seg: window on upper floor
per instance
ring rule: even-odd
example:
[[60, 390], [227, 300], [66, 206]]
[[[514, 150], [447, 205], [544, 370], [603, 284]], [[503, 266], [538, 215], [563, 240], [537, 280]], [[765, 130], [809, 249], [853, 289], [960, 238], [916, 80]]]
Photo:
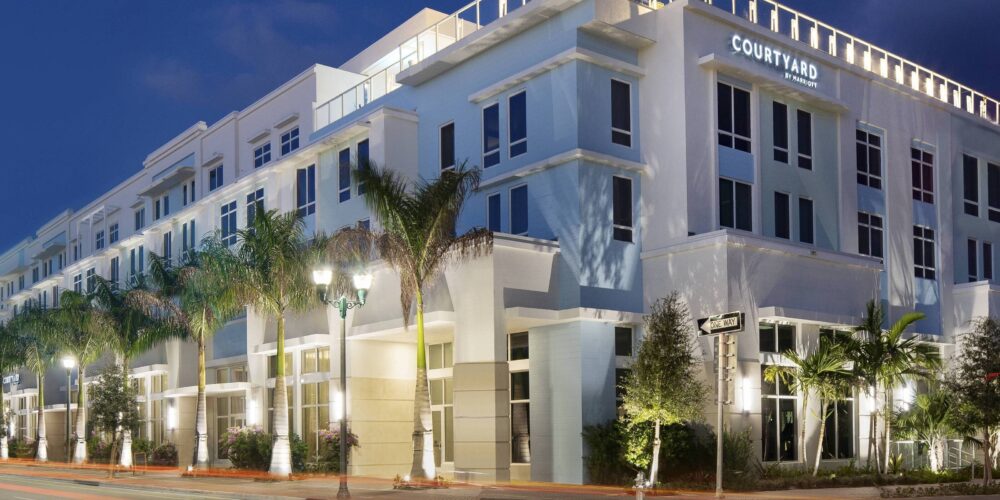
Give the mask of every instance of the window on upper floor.
[[297, 127], [287, 131], [280, 136], [280, 145], [281, 155], [285, 156], [299, 148], [299, 128]]
[[967, 155], [963, 155], [963, 185], [964, 213], [970, 215], [979, 217], [979, 183], [978, 160], [974, 157]]
[[252, 227], [257, 213], [264, 213], [264, 188], [259, 188], [246, 195], [246, 227]]
[[717, 84], [718, 112], [718, 141], [721, 146], [732, 148], [749, 153], [751, 152], [751, 133], [750, 94], [747, 90], [728, 84], [720, 82]]
[[517, 235], [526, 234], [528, 231], [528, 185], [521, 185], [510, 189], [510, 215], [511, 233]]
[[188, 251], [196, 249], [195, 219], [193, 219], [188, 222], [183, 224], [182, 225], [182, 250], [186, 256]]
[[967, 239], [967, 258], [968, 280], [970, 282], [975, 282], [979, 280], [978, 267], [978, 257], [979, 245], [977, 241], [973, 239]]
[[168, 231], [163, 234], [162, 241], [161, 252], [162, 250], [162, 256], [168, 263], [172, 258], [172, 231]]
[[501, 193], [495, 193], [487, 196], [487, 229], [494, 232], [502, 232], [501, 219]]
[[798, 167], [811, 170], [813, 165], [812, 150], [812, 114], [800, 109], [796, 111], [797, 123], [797, 127]]
[[494, 103], [482, 109], [483, 141], [483, 167], [487, 168], [498, 164], [500, 160], [499, 111], [499, 103]]
[[32, 270], [32, 284], [37, 283], [40, 279], [40, 268], [36, 266]]
[[883, 251], [883, 220], [881, 216], [865, 212], [858, 212], [858, 236], [859, 254], [880, 258], [884, 258]]
[[100, 230], [95, 233], [95, 250], [102, 250], [105, 245], [105, 235], [104, 230]]
[[113, 244], [119, 241], [119, 227], [118, 223], [114, 223], [109, 226], [109, 244]]
[[934, 197], [933, 164], [934, 157], [933, 153], [916, 148], [911, 148], [912, 196], [914, 200], [920, 201], [931, 204], [934, 204]]
[[772, 104], [772, 117], [773, 139], [774, 144], [773, 151], [773, 155], [774, 161], [788, 164], [789, 154], [788, 109], [784, 103], [774, 101]]
[[86, 270], [86, 293], [93, 293], [96, 288], [96, 268], [91, 268]]
[[630, 357], [633, 355], [633, 328], [626, 326], [616, 326], [614, 330], [615, 339], [615, 355]]
[[858, 184], [864, 185], [876, 189], [881, 190], [882, 184], [882, 159], [881, 152], [882, 148], [881, 144], [882, 140], [880, 135], [860, 129], [856, 129], [856, 157], [857, 179]]
[[814, 244], [815, 237], [814, 232], [814, 219], [813, 202], [811, 199], [800, 197], [798, 201], [799, 229], [799, 241], [808, 244]]
[[120, 260], [117, 256], [110, 259], [109, 280], [113, 286], [117, 286], [120, 280]]
[[989, 242], [983, 242], [982, 245], [983, 273], [983, 279], [988, 280], [993, 280], [993, 245]]
[[144, 249], [143, 245], [139, 245], [139, 246], [130, 250], [130, 277], [133, 277], [144, 272]]
[[440, 168], [442, 170], [450, 169], [455, 167], [455, 125], [453, 121], [441, 127], [439, 133], [439, 146]]
[[990, 163], [988, 166], [988, 177], [987, 181], [988, 187], [988, 220], [995, 222], [1000, 222], [1000, 165]]
[[258, 168], [271, 161], [271, 146], [270, 142], [267, 142], [254, 149], [253, 153], [254, 161], [254, 167]]
[[508, 343], [509, 361], [525, 360], [529, 359], [529, 332], [520, 332], [518, 333], [512, 333], [508, 335]]
[[508, 121], [509, 141], [509, 153], [511, 159], [527, 152], [527, 129], [526, 106], [526, 92], [522, 91], [509, 97], [508, 101], [509, 123]]
[[82, 274], [76, 274], [73, 278], [73, 288], [74, 292], [79, 293], [83, 293], [82, 282], [82, 278], [83, 280]]
[[[369, 139], [361, 140], [357, 145], [357, 167], [359, 171], [366, 170], [370, 167]], [[358, 182], [357, 189], [358, 196], [365, 194], [365, 182]]]
[[351, 157], [349, 148], [343, 148], [338, 154], [338, 167], [339, 189], [339, 201], [344, 202], [349, 200], [351, 196]]
[[154, 200], [154, 221], [160, 220], [161, 218], [166, 216], [170, 214], [169, 199], [169, 195], [164, 195]]
[[795, 350], [796, 344], [796, 331], [794, 325], [770, 323], [763, 322], [759, 324], [759, 340], [760, 352], [767, 353], [783, 353], [790, 350]]
[[612, 176], [613, 220], [613, 239], [618, 241], [633, 242], [633, 221], [632, 204], [633, 200], [632, 191], [632, 179], [618, 176]]
[[916, 277], [932, 280], [936, 279], [935, 252], [935, 234], [934, 230], [928, 227], [914, 225], [913, 231], [914, 272]]
[[134, 213], [134, 230], [137, 231], [141, 230], [145, 225], [145, 208], [138, 208]]
[[750, 185], [720, 177], [719, 182], [720, 206], [720, 226], [748, 231], [752, 231], [752, 198]]
[[220, 207], [220, 230], [222, 243], [226, 246], [232, 246], [236, 244], [237, 240], [237, 205], [235, 200], [224, 204]]
[[211, 192], [219, 188], [223, 185], [224, 181], [224, 172], [223, 165], [221, 164], [209, 170], [209, 191]]
[[369, 230], [371, 229], [371, 225], [369, 217], [364, 219], [360, 219], [357, 223], [357, 227], [360, 229]]
[[774, 192], [774, 202], [775, 236], [784, 239], [790, 239], [790, 199], [788, 194], [780, 192]]
[[300, 217], [304, 217], [314, 214], [316, 209], [315, 165], [310, 166], [297, 170], [296, 185], [296, 202], [297, 212]]
[[617, 79], [611, 79], [611, 139], [612, 143], [628, 147], [631, 147], [632, 143], [631, 104], [631, 84]]

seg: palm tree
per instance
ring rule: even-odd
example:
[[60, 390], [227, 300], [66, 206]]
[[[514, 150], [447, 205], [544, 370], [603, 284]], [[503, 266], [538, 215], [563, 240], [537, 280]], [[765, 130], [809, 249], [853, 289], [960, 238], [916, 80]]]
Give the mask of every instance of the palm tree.
[[[877, 401], [878, 395], [878, 382], [877, 375], [881, 356], [878, 352], [878, 344], [874, 341], [881, 337], [884, 321], [884, 313], [880, 303], [870, 299], [866, 305], [866, 313], [861, 324], [853, 328], [857, 336], [848, 340], [846, 347], [853, 361], [853, 369], [858, 384], [865, 394]], [[867, 460], [870, 469], [873, 457], [876, 461], [876, 468], [881, 470], [881, 462], [877, 437], [879, 411], [877, 403], [871, 413], [869, 419], [870, 423]]]
[[930, 467], [933, 472], [938, 472], [943, 462], [945, 449], [945, 442], [948, 437], [957, 434], [953, 421], [957, 406], [954, 396], [947, 391], [938, 389], [928, 393], [917, 395], [913, 404], [907, 411], [898, 412], [895, 416], [895, 421], [901, 435], [925, 442], [930, 447], [929, 454]]
[[[0, 373], [5, 373], [18, 367], [23, 359], [23, 354], [21, 348], [21, 344], [15, 340], [14, 332], [5, 325], [0, 324]], [[7, 421], [8, 415], [8, 410], [5, 402], [2, 385], [0, 385], [0, 459], [5, 460], [9, 458], [8, 437], [9, 422]]]
[[415, 301], [417, 334], [416, 342], [417, 370], [415, 387], [412, 477], [432, 479], [436, 476], [433, 449], [432, 416], [430, 408], [424, 333], [424, 291], [442, 274], [449, 263], [481, 255], [492, 249], [492, 233], [482, 228], [473, 229], [461, 235], [456, 235], [456, 222], [468, 194], [478, 188], [479, 169], [467, 169], [464, 164], [453, 171], [444, 171], [438, 179], [431, 181], [420, 180], [411, 185], [398, 173], [372, 165], [355, 170], [357, 179], [366, 186], [365, 202], [383, 228], [378, 234], [362, 229], [356, 231], [373, 241], [379, 255], [397, 271], [401, 281], [401, 298], [404, 326], [408, 325], [412, 305]]
[[46, 428], [44, 416], [45, 397], [45, 376], [48, 369], [54, 366], [58, 351], [56, 345], [49, 333], [49, 319], [44, 310], [35, 306], [29, 306], [11, 322], [12, 326], [18, 334], [18, 341], [23, 347], [23, 363], [26, 368], [36, 375], [37, 383], [37, 416], [36, 443], [37, 447], [36, 456], [36, 461], [47, 462], [47, 447]]
[[277, 349], [274, 398], [274, 428], [275, 436], [269, 473], [275, 476], [286, 477], [292, 473], [289, 435], [287, 393], [285, 382], [285, 317], [288, 312], [305, 310], [315, 301], [310, 275], [310, 265], [313, 261], [312, 248], [305, 238], [303, 220], [293, 212], [281, 214], [274, 210], [256, 214], [253, 225], [237, 232], [239, 247], [236, 252], [234, 264], [223, 270], [230, 281], [239, 303], [251, 306], [256, 312], [277, 322]]

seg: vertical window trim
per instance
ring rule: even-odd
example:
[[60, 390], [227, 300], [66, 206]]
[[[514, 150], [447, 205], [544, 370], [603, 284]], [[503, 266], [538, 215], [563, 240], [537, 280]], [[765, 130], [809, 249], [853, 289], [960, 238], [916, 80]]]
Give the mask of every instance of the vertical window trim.
[[[632, 136], [632, 131], [634, 128], [634, 119], [632, 111], [632, 83], [618, 78], [611, 78], [611, 139], [611, 143], [632, 149], [633, 145]], [[614, 126], [615, 120], [614, 93], [615, 83], [621, 84], [625, 86], [627, 101], [626, 112], [628, 116], [628, 130], [621, 129]], [[622, 134], [627, 144], [616, 140], [616, 134]]]

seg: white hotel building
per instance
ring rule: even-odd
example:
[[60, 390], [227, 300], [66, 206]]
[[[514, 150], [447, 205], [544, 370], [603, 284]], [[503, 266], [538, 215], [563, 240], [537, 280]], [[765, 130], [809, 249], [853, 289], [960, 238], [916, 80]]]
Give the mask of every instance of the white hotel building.
[[[53, 308], [60, 290], [87, 288], [94, 274], [122, 283], [143, 270], [150, 253], [176, 257], [211, 231], [230, 239], [258, 206], [302, 213], [310, 230], [328, 232], [369, 220], [360, 189], [350, 179], [351, 164], [364, 157], [414, 177], [432, 178], [463, 160], [483, 168], [483, 181], [463, 214], [461, 227], [486, 226], [498, 233], [492, 255], [451, 268], [432, 291], [427, 323], [437, 458], [446, 477], [459, 470], [474, 477], [586, 483], [582, 427], [616, 418], [616, 378], [627, 365], [639, 339], [642, 315], [651, 302], [677, 289], [695, 317], [744, 310], [749, 328], [740, 335], [736, 397], [725, 418], [733, 428], [751, 427], [763, 461], [798, 462], [798, 427], [806, 424], [812, 451], [816, 416], [802, 414], [799, 398], [761, 386], [761, 369], [788, 348], [809, 351], [823, 332], [857, 324], [869, 297], [886, 303], [891, 321], [913, 309], [926, 314], [913, 333], [949, 352], [974, 317], [1000, 314], [1000, 286], [996, 271], [1000, 233], [1000, 112], [996, 101], [935, 72], [767, 0], [680, 0], [664, 5], [612, 0], [482, 0], [453, 15], [424, 9], [338, 68], [312, 66], [249, 106], [210, 124], [199, 121], [148, 155], [138, 172], [84, 207], [66, 210], [0, 256], [1, 319], [31, 300]], [[362, 446], [353, 454], [352, 473], [389, 476], [410, 470], [415, 334], [402, 328], [397, 278], [378, 269], [367, 306], [348, 315], [349, 421]], [[269, 423], [276, 326], [251, 313], [227, 325], [208, 346], [210, 446], [226, 426]], [[287, 321], [293, 431], [310, 440], [338, 416], [338, 317], [318, 307]], [[182, 467], [191, 459], [197, 360], [192, 344], [173, 340], [133, 362], [133, 375], [143, 383], [144, 437], [178, 443]], [[865, 457], [871, 401], [862, 396], [839, 404], [827, 446], [831, 465]], [[47, 379], [45, 404], [51, 457], [61, 455], [66, 377], [56, 368]], [[19, 416], [13, 433], [33, 436], [34, 377], [23, 371], [18, 383], [3, 386]], [[701, 339], [706, 381], [715, 378], [711, 343]], [[714, 423], [714, 404], [707, 405], [706, 420]]]

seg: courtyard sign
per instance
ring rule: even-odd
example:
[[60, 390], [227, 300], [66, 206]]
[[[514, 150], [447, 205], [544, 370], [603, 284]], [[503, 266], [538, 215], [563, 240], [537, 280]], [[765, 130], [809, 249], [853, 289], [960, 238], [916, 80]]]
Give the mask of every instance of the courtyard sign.
[[801, 58], [796, 55], [761, 42], [735, 33], [730, 40], [730, 48], [736, 53], [782, 72], [785, 79], [808, 88], [818, 88], [818, 66], [811, 61]]
[[20, 375], [18, 374], [13, 374], [11, 375], [3, 376], [2, 383], [6, 385], [9, 384], [19, 384]]

